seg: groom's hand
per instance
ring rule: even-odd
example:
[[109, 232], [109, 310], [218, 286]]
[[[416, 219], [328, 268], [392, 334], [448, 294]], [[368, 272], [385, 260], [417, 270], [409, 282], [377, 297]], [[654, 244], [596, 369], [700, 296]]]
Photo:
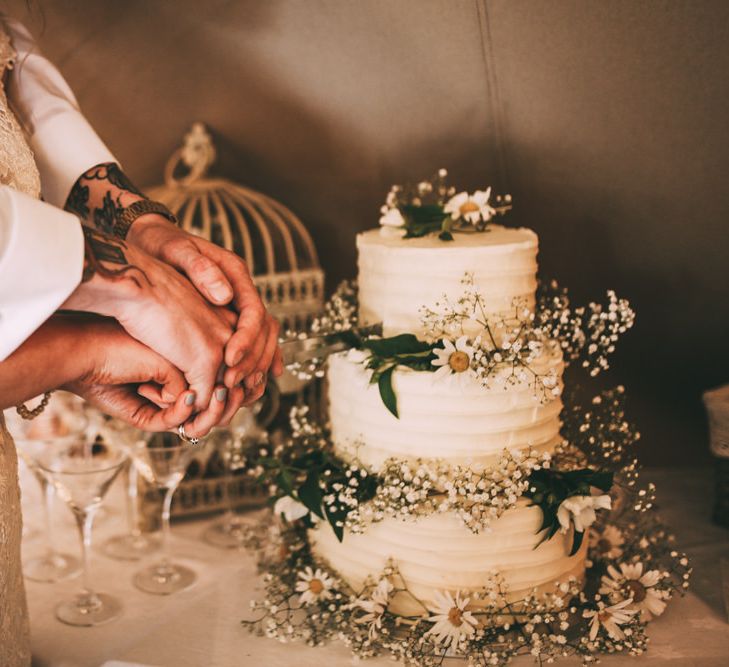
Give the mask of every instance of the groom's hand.
[[257, 400], [263, 392], [268, 371], [277, 377], [284, 371], [278, 343], [279, 326], [277, 321], [267, 312], [251, 278], [247, 265], [240, 257], [208, 241], [185, 232], [158, 215], [149, 214], [138, 218], [129, 230], [127, 241], [184, 273], [206, 299], [216, 306], [232, 305], [238, 314], [236, 329], [226, 345], [224, 359], [227, 368], [224, 377], [225, 386], [232, 388], [244, 381], [247, 403]]

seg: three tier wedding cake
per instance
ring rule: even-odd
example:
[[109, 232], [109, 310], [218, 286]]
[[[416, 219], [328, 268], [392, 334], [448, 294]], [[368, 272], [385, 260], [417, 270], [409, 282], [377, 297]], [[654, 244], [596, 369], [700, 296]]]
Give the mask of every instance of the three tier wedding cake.
[[276, 522], [264, 522], [248, 536], [264, 571], [265, 597], [251, 604], [256, 618], [243, 622], [256, 632], [285, 642], [297, 638], [315, 646], [335, 637], [346, 642], [359, 658], [385, 654], [417, 667], [441, 665], [446, 656], [459, 656], [472, 665], [504, 665], [517, 655], [530, 654], [542, 662], [574, 654], [591, 663], [598, 653], [641, 653], [647, 647], [646, 623], [662, 613], [673, 592], [686, 590], [691, 568], [653, 512], [654, 485], [643, 486], [633, 448], [639, 436], [625, 416], [623, 387], [602, 391], [586, 404], [562, 382], [567, 366], [584, 369], [587, 381], [607, 368], [618, 338], [631, 327], [635, 316], [628, 303], [609, 290], [607, 301], [576, 308], [555, 281], [537, 281], [538, 236], [531, 230], [495, 224], [495, 217], [511, 209], [511, 197], [493, 197], [490, 190], [455, 193], [443, 171], [411, 188], [393, 187], [381, 211], [380, 228], [357, 235], [358, 281], [340, 286], [308, 332], [290, 332], [287, 342], [319, 353], [292, 357], [289, 369], [303, 377], [325, 377], [328, 387], [328, 418], [317, 419], [304, 407], [291, 412], [291, 437], [250, 451], [248, 471], [270, 489]]

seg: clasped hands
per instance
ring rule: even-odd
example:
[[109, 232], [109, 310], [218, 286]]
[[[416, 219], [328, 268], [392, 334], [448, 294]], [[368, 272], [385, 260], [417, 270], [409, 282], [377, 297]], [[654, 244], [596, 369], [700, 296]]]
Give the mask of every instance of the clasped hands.
[[135, 222], [122, 246], [126, 267], [114, 279], [99, 273], [82, 284], [63, 306], [69, 310], [93, 312], [117, 321], [99, 319], [85, 324], [93, 342], [88, 371], [65, 387], [90, 401], [104, 411], [148, 431], [173, 430], [183, 423], [188, 437], [204, 437], [215, 425], [227, 425], [239, 408], [257, 401], [263, 394], [269, 372], [278, 377], [283, 370], [278, 342], [279, 324], [266, 310], [254, 285], [245, 262], [236, 255], [205, 240], [186, 233], [158, 215], [144, 215]]

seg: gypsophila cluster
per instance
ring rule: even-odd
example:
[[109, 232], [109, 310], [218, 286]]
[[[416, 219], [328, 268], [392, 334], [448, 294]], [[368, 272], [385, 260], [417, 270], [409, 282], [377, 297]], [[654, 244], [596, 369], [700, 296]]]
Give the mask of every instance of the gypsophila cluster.
[[436, 513], [453, 512], [474, 534], [488, 529], [491, 523], [509, 509], [515, 507], [519, 499], [529, 487], [529, 477], [533, 471], [549, 467], [551, 455], [532, 450], [505, 450], [493, 465], [451, 465], [439, 460], [419, 460], [411, 461], [389, 458], [378, 472], [379, 482], [375, 496], [368, 502], [354, 508], [348, 516], [346, 525], [353, 533], [364, 532], [369, 524], [392, 517], [402, 520], [412, 520]]
[[560, 287], [555, 280], [540, 284], [540, 290], [534, 326], [550, 339], [559, 341], [566, 362], [577, 362], [593, 377], [609, 368], [608, 358], [615, 350], [615, 346], [620, 336], [634, 326], [635, 314], [627, 300], [618, 297], [612, 289], [607, 292], [608, 300], [606, 304], [592, 302], [586, 307], [573, 307], [567, 290]]

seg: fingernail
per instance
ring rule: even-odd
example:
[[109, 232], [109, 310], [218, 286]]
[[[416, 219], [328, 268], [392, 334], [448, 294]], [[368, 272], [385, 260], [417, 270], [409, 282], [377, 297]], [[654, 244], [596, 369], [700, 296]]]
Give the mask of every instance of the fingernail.
[[185, 405], [190, 406], [194, 404], [196, 396], [195, 392], [190, 392], [185, 398]]
[[217, 282], [212, 284], [209, 288], [211, 295], [215, 300], [220, 301], [224, 301], [231, 297], [230, 291], [227, 285], [222, 282]]
[[227, 394], [227, 389], [225, 388], [218, 388], [215, 393], [216, 399], [220, 402], [221, 402], [225, 401]]

